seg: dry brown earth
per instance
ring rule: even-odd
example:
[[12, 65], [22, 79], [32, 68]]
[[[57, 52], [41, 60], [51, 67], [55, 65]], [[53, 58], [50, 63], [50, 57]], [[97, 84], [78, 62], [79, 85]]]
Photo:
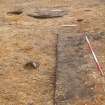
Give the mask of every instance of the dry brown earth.
[[[54, 105], [55, 72], [56, 68], [56, 47], [57, 37], [56, 32], [58, 32], [60, 28], [61, 29], [62, 29], [62, 25], [69, 24], [76, 24], [79, 26], [80, 32], [84, 32], [87, 31], [92, 33], [96, 33], [103, 32], [104, 35], [105, 33], [105, 1], [103, 0], [0, 0], [0, 49], [1, 47], [0, 54], [0, 105]], [[27, 16], [27, 12], [31, 12], [31, 9], [38, 8], [43, 8], [45, 7], [55, 7], [62, 8], [68, 10], [68, 14], [63, 17], [48, 19], [37, 19]], [[37, 61], [40, 65], [38, 69], [30, 70], [25, 69], [24, 66], [27, 62], [31, 62], [29, 61]], [[101, 56], [99, 53], [100, 59], [103, 63], [103, 68], [105, 65], [105, 58], [104, 56], [105, 52], [104, 45], [100, 48]], [[90, 105], [105, 105], [101, 100], [105, 100], [105, 97], [100, 96], [99, 100], [97, 100], [96, 104], [88, 103]], [[11, 11], [17, 10], [18, 9], [23, 10], [23, 13], [19, 15], [11, 14], [6, 14]], [[79, 105], [87, 105], [82, 102], [77, 104]], [[100, 89], [100, 85], [98, 88]], [[80, 20], [82, 19], [83, 21]]]

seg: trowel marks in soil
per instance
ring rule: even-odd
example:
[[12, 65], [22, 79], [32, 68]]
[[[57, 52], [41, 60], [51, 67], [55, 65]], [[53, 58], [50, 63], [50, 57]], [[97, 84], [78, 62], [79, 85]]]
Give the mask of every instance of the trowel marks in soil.
[[[72, 104], [77, 102], [77, 104], [76, 105], [79, 105], [78, 102], [78, 100], [84, 101], [87, 100], [90, 102], [92, 102], [95, 98], [96, 97], [100, 94], [102, 94], [97, 90], [95, 89], [96, 85], [97, 87], [98, 85], [97, 81], [100, 81], [97, 79], [103, 78], [98, 73], [94, 64], [95, 63], [90, 61], [92, 60], [88, 58], [90, 57], [88, 50], [85, 48], [88, 48], [87, 43], [86, 45], [85, 37], [80, 34], [76, 33], [61, 33], [58, 37], [58, 45], [57, 58], [57, 62], [56, 79], [56, 86], [55, 97], [55, 101], [56, 105], [74, 105], [76, 104]], [[94, 37], [90, 38], [96, 42], [99, 41], [102, 45], [101, 41], [97, 40], [94, 39]], [[83, 105], [81, 103], [80, 105]], [[87, 103], [86, 105], [88, 105]], [[100, 82], [101, 84], [101, 81]]]

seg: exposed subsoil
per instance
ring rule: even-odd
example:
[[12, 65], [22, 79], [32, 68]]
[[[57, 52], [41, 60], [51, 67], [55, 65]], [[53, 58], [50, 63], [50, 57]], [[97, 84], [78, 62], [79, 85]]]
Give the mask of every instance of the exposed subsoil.
[[[66, 25], [77, 25], [79, 28], [79, 32], [89, 32], [93, 35], [100, 33], [105, 35], [105, 1], [103, 0], [42, 0], [7, 0], [0, 0], [0, 49], [1, 47], [0, 54], [0, 105], [54, 105], [55, 82], [56, 62], [56, 52], [57, 36], [57, 32], [58, 34], [60, 29], [66, 32], [69, 30], [69, 26], [63, 26]], [[30, 13], [37, 8], [49, 8], [47, 7], [53, 8], [57, 8], [67, 10], [68, 14], [62, 17], [54, 18], [40, 19], [31, 17], [26, 14]], [[89, 103], [87, 100], [87, 104], [80, 100], [74, 105], [105, 105], [105, 97], [101, 96], [97, 97], [96, 103]], [[102, 65], [104, 71], [105, 63], [105, 58], [104, 56], [105, 52], [104, 43], [102, 47], [96, 43], [100, 50], [97, 54]], [[31, 62], [35, 62], [39, 66], [34, 66], [30, 68], [30, 67], [26, 69], [25, 65]], [[100, 84], [96, 87], [99, 91], [104, 90], [105, 84]]]

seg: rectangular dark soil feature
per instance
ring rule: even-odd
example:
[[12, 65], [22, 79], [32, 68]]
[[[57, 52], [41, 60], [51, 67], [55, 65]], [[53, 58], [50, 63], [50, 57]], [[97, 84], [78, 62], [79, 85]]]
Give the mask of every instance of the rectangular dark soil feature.
[[[98, 95], [103, 94], [101, 91], [97, 90], [96, 86], [97, 87], [100, 83], [103, 87], [103, 83], [102, 81], [98, 82], [100, 79], [103, 79], [98, 72], [93, 60], [91, 56], [92, 56], [90, 52], [87, 50], [89, 50], [84, 36], [80, 33], [60, 33], [58, 36], [58, 40], [57, 61], [56, 80], [56, 86], [55, 99], [56, 105], [74, 105], [75, 101], [78, 100], [84, 101], [87, 100], [91, 102], [95, 100], [95, 99]], [[96, 35], [94, 36], [89, 36], [89, 38], [92, 42], [93, 46], [96, 43], [103, 44], [103, 41], [104, 37], [100, 37], [100, 35]], [[100, 38], [95, 38], [98, 37]], [[101, 88], [100, 90], [102, 90]], [[97, 49], [96, 50], [97, 52]]]

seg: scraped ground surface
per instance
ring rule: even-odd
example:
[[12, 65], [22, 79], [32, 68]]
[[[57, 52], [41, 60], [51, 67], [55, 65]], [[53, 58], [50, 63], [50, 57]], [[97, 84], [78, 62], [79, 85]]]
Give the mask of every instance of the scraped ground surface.
[[[0, 56], [0, 105], [54, 105], [55, 83], [56, 58], [56, 53], [57, 35], [56, 33], [63, 29], [66, 33], [69, 29], [69, 27], [63, 27], [63, 25], [74, 24], [78, 25], [80, 33], [81, 32], [85, 32], [87, 31], [93, 33], [98, 33], [103, 32], [101, 33], [105, 34], [105, 0], [33, 0], [0, 0]], [[65, 15], [64, 17], [48, 19], [37, 19], [27, 16], [25, 13], [30, 12], [31, 12], [31, 9], [38, 8], [42, 8], [44, 7], [56, 7], [66, 9], [68, 10], [68, 15]], [[28, 70], [24, 68], [24, 65], [30, 61], [36, 61], [40, 64], [39, 68], [32, 70]], [[98, 51], [97, 53], [102, 64], [104, 72], [105, 64], [105, 58], [104, 56], [105, 52], [104, 45], [100, 48], [102, 49], [98, 48], [96, 49], [100, 49], [100, 54]], [[89, 105], [105, 105], [105, 97], [101, 96], [99, 97], [98, 97], [95, 104], [93, 103], [89, 103]], [[23, 9], [24, 13], [22, 15], [7, 14], [7, 12], [12, 11], [16, 10], [14, 9]], [[98, 91], [104, 90], [105, 84], [98, 84], [100, 85], [96, 88], [100, 90]], [[84, 105], [84, 102], [79, 101], [77, 105]]]
[[[56, 105], [86, 105], [97, 105], [100, 98], [100, 102], [101, 104], [105, 102], [105, 100], [103, 99], [102, 101], [102, 97], [104, 98], [105, 94], [104, 90], [105, 78], [102, 76], [98, 74], [100, 73], [95, 70], [97, 69], [96, 66], [94, 64], [91, 54], [89, 51], [85, 38], [85, 36], [81, 35], [82, 33], [77, 32], [79, 33], [74, 32], [72, 33], [71, 34], [72, 30], [68, 30], [71, 31], [67, 33], [61, 32], [58, 36], [58, 46], [57, 61], [56, 80], [56, 86], [55, 99]], [[88, 35], [89, 39], [91, 39], [92, 45], [94, 45], [94, 47], [98, 47], [103, 45], [105, 41], [105, 34], [97, 34], [95, 35]], [[97, 52], [101, 55], [103, 55], [101, 51], [102, 50], [95, 49], [95, 52]], [[104, 49], [105, 51], [105, 48], [103, 48]], [[99, 88], [100, 87], [102, 88]]]

